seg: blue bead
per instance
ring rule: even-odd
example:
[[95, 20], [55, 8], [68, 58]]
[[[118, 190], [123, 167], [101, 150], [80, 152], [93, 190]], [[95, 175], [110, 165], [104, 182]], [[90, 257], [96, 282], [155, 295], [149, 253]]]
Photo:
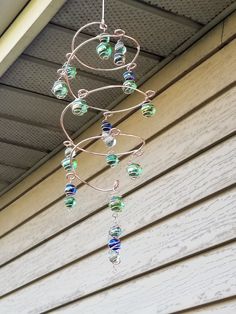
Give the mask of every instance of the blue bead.
[[71, 196], [76, 194], [77, 190], [74, 184], [69, 183], [67, 184], [66, 185], [65, 189], [65, 193], [67, 196]]
[[113, 238], [109, 240], [108, 245], [111, 250], [115, 251], [119, 251], [121, 247], [121, 245], [120, 240], [116, 238]]
[[112, 128], [112, 127], [111, 123], [110, 123], [106, 121], [102, 122], [102, 125], [101, 126], [103, 131], [105, 132], [109, 132]]
[[125, 62], [125, 56], [123, 54], [119, 53], [115, 53], [114, 56], [114, 63], [115, 65], [120, 66], [124, 64]]
[[125, 80], [135, 80], [135, 75], [133, 71], [127, 71], [123, 73], [123, 76]]

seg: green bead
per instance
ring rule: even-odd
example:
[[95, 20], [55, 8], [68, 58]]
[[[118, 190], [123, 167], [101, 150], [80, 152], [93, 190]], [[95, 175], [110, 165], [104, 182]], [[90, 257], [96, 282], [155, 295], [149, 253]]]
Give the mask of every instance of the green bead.
[[112, 52], [112, 48], [110, 44], [108, 43], [101, 42], [97, 47], [96, 49], [97, 53], [101, 59], [105, 60], [109, 59], [110, 55], [111, 57]]
[[106, 160], [107, 164], [111, 166], [111, 167], [115, 167], [119, 162], [119, 160], [118, 156], [114, 154], [111, 154], [106, 156]]
[[142, 113], [144, 117], [150, 117], [154, 116], [156, 112], [156, 108], [155, 107], [152, 103], [148, 102], [146, 102], [142, 104], [141, 109]]
[[110, 209], [113, 211], [117, 212], [121, 212], [125, 205], [124, 204], [122, 197], [118, 196], [113, 196], [110, 201], [109, 204]]
[[76, 169], [77, 169], [78, 164], [77, 160], [73, 160], [72, 163], [74, 171]]
[[60, 80], [57, 80], [54, 84], [52, 88], [52, 92], [58, 99], [62, 99], [66, 97], [68, 93], [68, 88], [65, 82]]
[[111, 227], [109, 231], [109, 235], [113, 237], [120, 237], [120, 236], [122, 233], [122, 229], [118, 226], [115, 226]]
[[137, 83], [136, 85], [135, 81], [131, 80], [128, 80], [123, 83], [123, 88], [122, 88], [125, 94], [129, 94], [133, 93], [136, 88], [137, 88]]
[[135, 178], [139, 177], [142, 173], [143, 169], [142, 168], [139, 164], [135, 163], [132, 163], [128, 165], [127, 168], [127, 172], [130, 177]]
[[63, 65], [63, 68], [66, 72], [69, 79], [71, 79], [75, 78], [75, 77], [77, 73], [76, 67], [74, 67], [66, 63]]
[[66, 197], [64, 203], [65, 201], [65, 205], [67, 208], [71, 208], [75, 206], [76, 204], [76, 199], [74, 197], [70, 196], [68, 197]]
[[77, 160], [72, 160], [72, 167], [70, 161], [70, 157], [66, 157], [66, 158], [62, 160], [61, 164], [66, 171], [71, 171], [72, 169], [73, 166], [74, 171], [77, 167]]
[[80, 98], [76, 99], [72, 102], [72, 113], [75, 115], [81, 116], [85, 114], [86, 112], [87, 114], [88, 109], [88, 105], [86, 101], [82, 99], [78, 99]]
[[105, 36], [100, 38], [100, 42], [107, 43], [109, 43], [110, 39], [110, 36], [108, 34], [104, 33], [100, 34], [102, 35], [106, 35]]

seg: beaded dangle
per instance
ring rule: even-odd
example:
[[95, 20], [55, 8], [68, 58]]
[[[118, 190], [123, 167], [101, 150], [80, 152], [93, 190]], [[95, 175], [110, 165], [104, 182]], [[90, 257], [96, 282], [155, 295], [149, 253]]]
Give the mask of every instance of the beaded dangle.
[[[69, 94], [73, 97], [73, 101], [66, 106], [62, 112], [60, 121], [62, 129], [67, 139], [64, 143], [65, 147], [65, 157], [62, 161], [61, 164], [65, 171], [66, 183], [64, 191], [65, 195], [65, 207], [70, 209], [76, 206], [76, 197], [77, 191], [76, 184], [80, 182], [98, 191], [109, 193], [109, 197], [108, 206], [112, 214], [113, 221], [109, 230], [108, 235], [109, 260], [114, 265], [120, 264], [120, 256], [122, 229], [118, 221], [118, 217], [125, 207], [125, 202], [119, 192], [119, 188], [120, 184], [119, 180], [115, 180], [112, 186], [105, 188], [98, 187], [83, 179], [78, 173], [76, 155], [82, 152], [91, 155], [103, 158], [104, 167], [115, 169], [120, 162], [121, 157], [129, 156], [131, 157], [126, 168], [127, 175], [132, 179], [137, 179], [142, 174], [143, 170], [140, 164], [136, 162], [135, 158], [142, 155], [145, 143], [144, 139], [139, 136], [125, 133], [113, 126], [109, 120], [112, 115], [139, 109], [144, 117], [148, 118], [155, 115], [156, 109], [150, 100], [155, 96], [155, 92], [149, 90], [145, 92], [138, 89], [135, 80], [135, 75], [133, 71], [136, 66], [135, 62], [140, 52], [140, 45], [135, 39], [125, 34], [125, 30], [117, 29], [111, 34], [107, 32], [107, 26], [104, 19], [104, 0], [102, 0], [102, 19], [98, 22], [92, 22], [85, 25], [78, 30], [72, 40], [72, 51], [66, 55], [67, 60], [57, 72], [59, 77], [55, 82], [52, 88], [52, 93], [59, 99], [66, 98]], [[124, 80], [123, 84], [105, 86], [92, 90], [81, 89], [74, 93], [72, 89], [71, 82], [77, 75], [77, 70], [74, 65], [75, 61], [85, 68], [96, 71], [112, 71], [125, 69], [123, 76]], [[68, 133], [64, 125], [64, 117], [66, 112], [69, 111], [74, 115], [79, 117], [84, 115], [91, 109], [99, 112], [103, 112], [104, 118], [101, 124], [100, 134], [85, 139], [76, 144]], [[89, 106], [88, 96], [97, 92], [117, 88], [122, 90], [125, 94], [138, 93], [143, 97], [143, 101], [131, 107], [120, 110], [107, 110], [99, 107]], [[98, 42], [95, 53], [104, 63], [113, 55], [114, 68], [103, 68], [93, 67], [81, 61], [79, 55], [80, 49], [88, 43], [94, 40]], [[76, 40], [83, 30], [93, 25], [99, 26], [101, 33], [75, 46]], [[116, 151], [116, 145], [120, 137], [124, 137], [132, 143], [132, 139], [136, 139], [133, 145], [137, 148], [123, 152]], [[128, 62], [126, 60], [127, 49], [125, 45], [126, 40], [131, 41], [136, 48], [137, 52], [132, 60]], [[96, 140], [103, 143], [107, 149], [106, 153], [96, 152], [89, 150], [89, 144]], [[116, 42], [113, 50], [111, 41]], [[137, 146], [137, 139], [140, 144]]]

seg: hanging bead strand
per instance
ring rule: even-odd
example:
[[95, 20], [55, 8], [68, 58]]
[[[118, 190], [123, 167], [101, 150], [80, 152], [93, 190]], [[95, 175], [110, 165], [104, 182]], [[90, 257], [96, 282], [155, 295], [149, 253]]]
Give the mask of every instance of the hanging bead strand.
[[113, 223], [109, 230], [108, 249], [109, 247], [109, 258], [110, 262], [114, 265], [116, 265], [120, 263], [120, 254], [121, 244], [120, 237], [122, 233], [122, 230], [118, 222], [118, 215], [123, 209], [125, 205], [121, 196], [118, 196], [112, 195], [109, 202], [109, 207], [112, 211], [113, 212], [112, 216], [114, 219]]
[[64, 193], [66, 195], [64, 203], [67, 208], [71, 208], [75, 206], [76, 205], [76, 201], [75, 197], [74, 197], [77, 192], [77, 188], [75, 186], [72, 182], [72, 181], [74, 178], [73, 170], [74, 171], [75, 171], [77, 167], [77, 161], [73, 158], [75, 157], [73, 153], [72, 160], [72, 164], [71, 161], [71, 156], [73, 148], [70, 146], [68, 146], [65, 150], [65, 158], [62, 160], [61, 165], [62, 165], [66, 172], [66, 178], [68, 181], [65, 187]]

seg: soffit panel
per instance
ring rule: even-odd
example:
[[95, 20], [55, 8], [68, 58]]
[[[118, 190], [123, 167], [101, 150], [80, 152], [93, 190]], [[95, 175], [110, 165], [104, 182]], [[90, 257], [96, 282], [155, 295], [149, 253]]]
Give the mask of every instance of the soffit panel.
[[235, 0], [178, 0], [140, 0], [145, 3], [153, 5], [183, 16], [190, 18], [203, 24], [206, 24], [212, 20], [216, 16], [229, 6], [231, 4], [235, 2]]
[[[62, 111], [67, 104], [66, 102], [62, 102], [45, 97], [41, 97], [34, 94], [27, 93], [13, 88], [8, 89], [8, 88], [0, 85], [0, 96], [1, 100], [0, 107], [0, 115], [9, 115], [18, 118], [27, 120], [30, 123], [38, 123], [47, 124], [47, 125], [60, 128], [60, 116]], [[90, 120], [95, 114], [91, 112], [87, 112], [89, 113], [79, 118], [71, 114], [67, 114], [65, 117], [65, 125], [69, 130], [73, 131], [77, 131], [82, 123], [83, 125]]]
[[[127, 34], [137, 39], [144, 50], [164, 56], [169, 54], [183, 42], [193, 35], [197, 31], [191, 27], [182, 25], [168, 19], [162, 18], [157, 15], [151, 14], [137, 7], [137, 10], [132, 6], [116, 0], [110, 0], [105, 10], [105, 19], [111, 33], [118, 28], [124, 29]], [[88, 23], [88, 22], [101, 20], [101, 2], [96, 0], [87, 1], [85, 0], [74, 0], [72, 1], [68, 1], [66, 6], [63, 7], [52, 20], [54, 22], [60, 25], [73, 29], [78, 29], [83, 25]], [[93, 34], [97, 34], [99, 30], [99, 27], [90, 27], [86, 32]]]
[[46, 151], [50, 152], [52, 150], [64, 140], [66, 139], [62, 132], [57, 132], [37, 127], [33, 127], [26, 124], [21, 123], [0, 118], [0, 136], [2, 140], [11, 142], [13, 141], [19, 145], [27, 145], [40, 150]]
[[32, 166], [47, 154], [45, 153], [23, 147], [17, 147], [14, 145], [0, 142], [0, 151], [5, 153], [0, 153], [0, 165], [1, 163], [5, 164], [9, 164], [17, 167], [28, 168]]
[[[0, 80], [0, 82], [9, 85], [14, 86], [32, 91], [53, 97], [51, 90], [53, 84], [57, 77], [57, 72], [56, 74], [57, 67], [54, 66], [50, 67], [46, 65], [30, 61], [23, 58], [19, 58], [9, 69], [3, 76]], [[90, 97], [90, 105], [100, 106], [104, 107], [105, 106], [114, 100], [117, 96], [121, 94], [121, 89], [111, 89], [96, 94]], [[101, 87], [105, 85], [104, 83], [97, 80], [88, 78], [80, 75], [77, 79], [72, 81], [72, 87], [74, 91], [78, 91], [78, 89], [88, 89], [90, 90]], [[73, 97], [67, 97], [66, 100], [71, 101]]]
[[0, 164], [0, 181], [2, 180], [4, 181], [11, 182], [24, 173], [27, 170], [17, 168], [4, 165]]

